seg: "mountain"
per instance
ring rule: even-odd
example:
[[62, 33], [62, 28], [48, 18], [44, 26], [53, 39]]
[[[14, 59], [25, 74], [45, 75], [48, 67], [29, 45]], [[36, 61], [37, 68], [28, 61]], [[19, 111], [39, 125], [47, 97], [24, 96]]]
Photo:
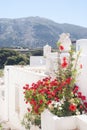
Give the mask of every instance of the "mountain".
[[54, 47], [55, 47], [55, 43], [58, 41], [59, 37], [60, 34], [64, 32], [66, 33], [70, 33], [71, 39], [74, 40], [80, 39], [83, 38], [87, 38], [87, 28], [70, 24], [65, 24], [67, 23], [61, 24], [57, 23], [53, 21], [44, 18], [36, 17], [27, 17], [27, 18], [9, 19], [5, 18], [1, 18], [0, 21], [0, 47], [18, 47], [18, 46], [31, 48], [35, 48], [42, 47], [48, 43], [50, 45]]

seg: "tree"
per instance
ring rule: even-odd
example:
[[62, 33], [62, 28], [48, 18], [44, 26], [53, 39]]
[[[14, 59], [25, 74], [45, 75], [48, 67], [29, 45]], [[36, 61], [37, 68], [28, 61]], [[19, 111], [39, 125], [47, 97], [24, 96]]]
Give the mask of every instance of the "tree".
[[[24, 64], [26, 64], [24, 65], [29, 64], [29, 59], [26, 54], [22, 54], [16, 51], [9, 49], [0, 49], [0, 69], [5, 67], [3, 66], [6, 65], [13, 65]], [[23, 62], [24, 62], [24, 63], [23, 64]]]

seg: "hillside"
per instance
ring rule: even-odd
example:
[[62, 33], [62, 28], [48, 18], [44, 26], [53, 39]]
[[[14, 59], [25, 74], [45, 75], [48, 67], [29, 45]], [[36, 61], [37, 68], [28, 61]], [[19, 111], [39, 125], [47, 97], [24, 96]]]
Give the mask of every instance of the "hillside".
[[44, 18], [36, 17], [28, 17], [28, 18], [10, 19], [5, 19], [7, 18], [2, 19], [1, 17], [0, 22], [0, 47], [17, 47], [19, 46], [31, 48], [37, 48], [42, 47], [48, 43], [50, 45], [54, 47], [55, 47], [55, 43], [58, 39], [60, 34], [64, 32], [69, 33], [70, 33], [71, 38], [72, 40], [76, 40], [82, 38], [87, 38], [87, 28], [86, 28], [79, 26], [68, 24], [62, 24], [56, 23], [50, 20]]

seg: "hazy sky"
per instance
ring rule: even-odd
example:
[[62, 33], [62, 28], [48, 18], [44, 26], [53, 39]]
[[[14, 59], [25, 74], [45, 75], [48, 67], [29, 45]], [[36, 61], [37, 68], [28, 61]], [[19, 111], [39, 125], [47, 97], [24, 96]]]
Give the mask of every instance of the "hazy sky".
[[17, 18], [33, 16], [38, 16], [50, 19], [58, 23], [68, 23], [82, 26], [87, 27], [87, 0], [0, 0], [0, 18]]

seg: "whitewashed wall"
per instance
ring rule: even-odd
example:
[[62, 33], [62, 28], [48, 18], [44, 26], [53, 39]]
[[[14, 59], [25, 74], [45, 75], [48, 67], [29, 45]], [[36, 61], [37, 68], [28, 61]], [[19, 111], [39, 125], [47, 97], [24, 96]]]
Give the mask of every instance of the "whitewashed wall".
[[87, 96], [87, 39], [80, 39], [82, 40], [77, 40], [76, 44], [76, 48], [77, 52], [79, 50], [81, 50], [81, 54], [80, 58], [79, 63], [82, 64], [82, 67], [80, 75], [79, 75], [77, 83], [79, 86], [84, 95]]
[[83, 115], [73, 116], [62, 117], [58, 117], [55, 115], [54, 115], [47, 110], [45, 110], [41, 115], [41, 124], [42, 130], [87, 130], [87, 115]]
[[[30, 83], [35, 82], [40, 79], [41, 79], [46, 76], [47, 75], [45, 75], [42, 73], [34, 72], [33, 69], [33, 67], [30, 71], [29, 68], [25, 67], [27, 68], [22, 67], [12, 66], [6, 66], [5, 69], [5, 109], [4, 113], [5, 117], [5, 120], [9, 120], [9, 121], [17, 126], [18, 125], [19, 127], [20, 123], [20, 122], [23, 118], [23, 116], [27, 109], [26, 110], [27, 106], [24, 101], [23, 88], [23, 87], [26, 83], [28, 84], [32, 84]], [[19, 97], [15, 97], [18, 96], [17, 91], [19, 88]], [[17, 87], [16, 94], [15, 92], [15, 88]], [[18, 99], [19, 101], [16, 100]]]
[[46, 63], [46, 58], [45, 58], [42, 56], [31, 56], [30, 59], [30, 64], [31, 68], [33, 65], [34, 67], [39, 66], [44, 66]]

